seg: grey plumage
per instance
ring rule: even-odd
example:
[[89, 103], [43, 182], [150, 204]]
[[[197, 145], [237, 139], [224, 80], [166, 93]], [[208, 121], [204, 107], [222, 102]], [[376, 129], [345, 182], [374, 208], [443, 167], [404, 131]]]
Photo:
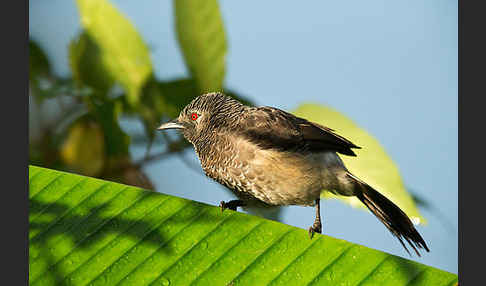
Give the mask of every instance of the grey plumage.
[[399, 240], [408, 252], [403, 240], [404, 238], [420, 257], [417, 247], [429, 250], [426, 244], [409, 219], [396, 205], [348, 171], [337, 153], [352, 156], [356, 156], [352, 149], [360, 148], [331, 129], [298, 117], [276, 108], [268, 107], [249, 107], [221, 93], [209, 93], [197, 97], [181, 111], [177, 119], [162, 125], [159, 129], [177, 128], [194, 147], [206, 175], [231, 189], [239, 200], [226, 203], [222, 202], [222, 206], [236, 210], [236, 206], [251, 206], [266, 207], [288, 205], [317, 206], [316, 220], [308, 232], [322, 232], [319, 211], [319, 201], [321, 190], [326, 189], [338, 195], [358, 197], [370, 210]]

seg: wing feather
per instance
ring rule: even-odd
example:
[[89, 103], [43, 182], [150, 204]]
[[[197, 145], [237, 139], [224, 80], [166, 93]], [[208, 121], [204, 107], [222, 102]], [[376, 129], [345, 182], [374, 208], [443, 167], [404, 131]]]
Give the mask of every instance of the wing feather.
[[360, 148], [345, 138], [333, 132], [335, 130], [293, 115], [289, 113], [279, 109], [271, 107], [254, 107], [249, 110], [239, 122], [240, 130], [250, 141], [259, 145], [263, 148], [271, 148], [285, 150], [304, 150], [312, 152], [332, 151], [351, 156], [357, 156], [351, 148]]

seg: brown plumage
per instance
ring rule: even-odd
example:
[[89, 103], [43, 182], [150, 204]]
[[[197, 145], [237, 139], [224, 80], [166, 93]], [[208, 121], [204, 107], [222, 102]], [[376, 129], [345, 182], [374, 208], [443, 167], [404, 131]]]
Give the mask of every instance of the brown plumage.
[[249, 107], [221, 93], [208, 93], [196, 98], [182, 110], [178, 118], [162, 125], [159, 129], [179, 129], [187, 140], [192, 143], [206, 175], [224, 185], [235, 193], [239, 200], [221, 203], [221, 207], [235, 210], [239, 206], [249, 206], [266, 207], [288, 205], [316, 206], [316, 218], [314, 224], [308, 229], [311, 236], [315, 232], [321, 233], [322, 229], [319, 210], [320, 194], [323, 189], [344, 196], [357, 196], [368, 208], [399, 240], [408, 252], [403, 240], [404, 238], [420, 257], [417, 247], [430, 250], [405, 213], [388, 199], [349, 172], [337, 154], [356, 156], [352, 149], [361, 148], [337, 134], [332, 129], [309, 121], [273, 107]]

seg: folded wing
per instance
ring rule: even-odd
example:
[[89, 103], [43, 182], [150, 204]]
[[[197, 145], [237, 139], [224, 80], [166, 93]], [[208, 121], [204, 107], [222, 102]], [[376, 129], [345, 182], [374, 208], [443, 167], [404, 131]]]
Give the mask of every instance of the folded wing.
[[313, 152], [334, 151], [345, 155], [356, 156], [351, 148], [360, 148], [345, 138], [335, 133], [329, 128], [296, 116], [276, 108], [268, 107], [257, 107], [250, 110], [240, 121], [240, 130], [250, 141], [259, 145], [263, 148], [269, 148], [292, 151], [290, 150], [297, 150]]

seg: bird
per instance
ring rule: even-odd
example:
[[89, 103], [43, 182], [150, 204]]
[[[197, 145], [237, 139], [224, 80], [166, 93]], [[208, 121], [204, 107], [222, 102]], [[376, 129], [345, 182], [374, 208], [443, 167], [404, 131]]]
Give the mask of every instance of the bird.
[[259, 107], [249, 106], [221, 92], [212, 92], [197, 96], [181, 110], [178, 117], [159, 126], [158, 130], [178, 129], [193, 146], [205, 175], [230, 189], [238, 199], [220, 203], [221, 210], [230, 209], [236, 211], [238, 207], [270, 208], [280, 206], [294, 205], [315, 207], [316, 213], [313, 225], [309, 227], [308, 232], [311, 239], [315, 233], [322, 233], [322, 225], [320, 211], [320, 197], [323, 190], [339, 196], [355, 196], [379, 219], [410, 255], [404, 239], [420, 257], [419, 249], [424, 249], [429, 252], [428, 246], [410, 219], [398, 206], [347, 169], [339, 155], [357, 156], [353, 150], [362, 148], [338, 134], [333, 129], [297, 116], [277, 108], [265, 106]]

